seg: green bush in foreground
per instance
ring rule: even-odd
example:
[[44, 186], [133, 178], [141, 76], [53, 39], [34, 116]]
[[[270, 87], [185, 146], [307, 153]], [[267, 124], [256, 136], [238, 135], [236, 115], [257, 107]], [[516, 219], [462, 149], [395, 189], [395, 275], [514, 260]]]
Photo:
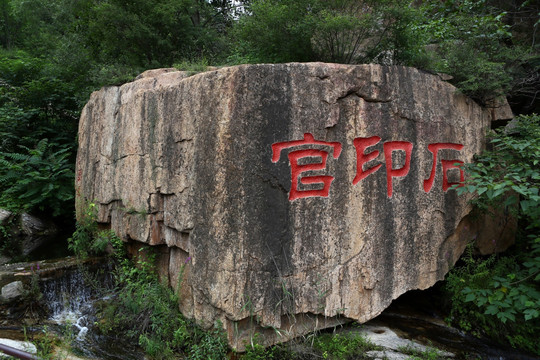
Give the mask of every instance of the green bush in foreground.
[[116, 279], [118, 284], [113, 301], [104, 304], [100, 313], [99, 329], [106, 335], [120, 334], [138, 343], [151, 359], [171, 359], [178, 358], [178, 354], [182, 354], [192, 359], [223, 359], [228, 349], [220, 324], [216, 324], [214, 329], [210, 331], [203, 331], [191, 320], [185, 319], [178, 309], [178, 296], [166, 284], [162, 284], [152, 269], [154, 260], [152, 255], [148, 254], [145, 261], [139, 261], [136, 267], [127, 259], [122, 259], [117, 269]]
[[478, 259], [473, 256], [471, 249], [464, 259], [464, 265], [455, 269], [448, 275], [446, 287], [452, 298], [452, 321], [465, 329], [486, 334], [501, 341], [505, 341], [516, 347], [521, 348], [540, 354], [540, 345], [537, 340], [537, 335], [540, 331], [540, 168], [540, 115], [518, 116], [515, 126], [497, 131], [491, 139], [493, 150], [485, 152], [477, 158], [476, 163], [465, 165], [468, 176], [465, 186], [456, 189], [460, 193], [469, 192], [477, 194], [474, 203], [481, 209], [487, 210], [493, 206], [503, 207], [502, 211], [508, 211], [518, 218], [520, 230], [516, 245], [508, 252], [501, 255], [493, 255], [487, 259]]
[[97, 220], [97, 211], [95, 203], [89, 203], [84, 210], [84, 212], [80, 214], [79, 219], [76, 224], [76, 228], [71, 238], [68, 239], [68, 248], [80, 257], [85, 258], [91, 255], [103, 255], [109, 243], [112, 243], [116, 236], [110, 231], [98, 231]]

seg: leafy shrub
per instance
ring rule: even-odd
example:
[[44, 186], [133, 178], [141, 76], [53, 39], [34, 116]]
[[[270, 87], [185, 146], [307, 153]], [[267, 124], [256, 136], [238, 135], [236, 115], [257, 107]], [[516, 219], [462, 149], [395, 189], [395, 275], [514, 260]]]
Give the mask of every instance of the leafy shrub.
[[73, 217], [73, 179], [75, 135], [80, 103], [74, 89], [75, 85], [50, 75], [52, 64], [44, 59], [32, 57], [23, 51], [8, 52], [0, 48], [0, 205], [16, 211], [22, 210], [39, 212], [66, 219]]
[[466, 170], [469, 175], [464, 187], [457, 188], [458, 193], [471, 192], [478, 196], [473, 202], [481, 209], [486, 210], [496, 205], [512, 212], [518, 217], [521, 230], [513, 251], [486, 259], [475, 259], [470, 252], [464, 259], [464, 266], [455, 269], [448, 275], [447, 288], [452, 297], [452, 320], [468, 330], [475, 330], [534, 352], [540, 355], [540, 345], [536, 340], [536, 335], [540, 329], [540, 200], [539, 192], [540, 184], [540, 115], [519, 116], [513, 127], [499, 130], [491, 137], [492, 151], [486, 151], [478, 157], [476, 163], [466, 165]]
[[[485, 151], [482, 155], [478, 156], [475, 163], [466, 165], [466, 170], [469, 175], [466, 185], [457, 189], [458, 193], [470, 192], [478, 195], [475, 204], [484, 209], [494, 205], [501, 204], [509, 210], [513, 212], [512, 204], [519, 204], [516, 215], [527, 221], [527, 224], [531, 230], [540, 228], [540, 196], [539, 192], [540, 182], [540, 115], [524, 116], [515, 119], [515, 123], [511, 123], [509, 128], [497, 130], [491, 137], [490, 142], [493, 148], [491, 151]], [[510, 194], [505, 201], [501, 201], [505, 194]]]
[[73, 165], [69, 159], [71, 152], [71, 147], [48, 142], [48, 139], [42, 139], [33, 150], [21, 145], [21, 149], [25, 151], [21, 153], [9, 152], [0, 152], [0, 187], [2, 191], [0, 198], [0, 205], [7, 208], [17, 210], [50, 212], [53, 216], [57, 216], [72, 208], [71, 202], [74, 198], [73, 187], [74, 174]]
[[86, 258], [89, 256], [99, 256], [105, 254], [109, 246], [116, 249], [115, 257], [121, 257], [126, 255], [122, 252], [121, 241], [112, 230], [99, 230], [97, 223], [97, 211], [96, 206], [93, 202], [89, 202], [77, 221], [73, 235], [68, 240], [68, 248], [81, 258]]
[[101, 332], [107, 335], [117, 336], [120, 334], [141, 346], [151, 359], [173, 359], [178, 358], [179, 354], [188, 355], [190, 359], [223, 359], [228, 351], [228, 346], [220, 324], [216, 324], [213, 330], [204, 331], [192, 320], [186, 319], [178, 309], [178, 295], [165, 284], [161, 283], [154, 271], [155, 256], [150, 249], [143, 248], [136, 264], [127, 258], [122, 242], [116, 237], [112, 243], [115, 249], [115, 256], [117, 263], [115, 274], [116, 289], [112, 301], [102, 303], [98, 316], [98, 327]]
[[[261, 334], [255, 333], [250, 342], [245, 344], [246, 350], [240, 358], [243, 360], [289, 360], [302, 359], [306, 358], [298, 349], [292, 349], [293, 342], [279, 344], [268, 347], [261, 345]], [[307, 358], [311, 358], [312, 358], [311, 352]]]
[[255, 342], [250, 346], [246, 346], [246, 352], [240, 357], [244, 360], [267, 360], [274, 359], [274, 355], [273, 348], [268, 348], [268, 349], [261, 345]]
[[416, 18], [417, 22], [413, 23], [414, 33], [422, 39], [423, 43], [431, 48], [431, 61], [422, 65], [413, 60], [409, 65], [423, 67], [431, 70], [450, 74], [454, 78], [450, 81], [464, 93], [482, 103], [508, 91], [513, 81], [509, 70], [517, 59], [516, 54], [522, 55], [527, 50], [516, 51], [512, 48], [510, 26], [504, 23], [506, 12], [492, 6], [489, 0], [466, 0], [464, 1], [425, 1], [419, 8], [420, 15]]

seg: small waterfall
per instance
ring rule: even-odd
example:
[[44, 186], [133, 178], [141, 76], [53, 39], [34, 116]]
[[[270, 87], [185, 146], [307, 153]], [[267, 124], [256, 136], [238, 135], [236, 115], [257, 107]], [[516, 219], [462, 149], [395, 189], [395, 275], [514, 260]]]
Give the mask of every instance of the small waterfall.
[[84, 266], [78, 266], [72, 269], [63, 269], [53, 276], [46, 279], [42, 279], [40, 283], [41, 292], [43, 296], [42, 300], [49, 312], [49, 320], [58, 325], [71, 325], [76, 340], [83, 341], [89, 330], [89, 317], [92, 312], [93, 301], [102, 297], [103, 290], [112, 283], [110, 271], [103, 271], [103, 265], [97, 266]]
[[88, 263], [82, 266], [76, 266], [47, 273], [47, 278], [40, 278], [40, 289], [43, 296], [41, 301], [47, 309], [49, 314], [48, 318], [57, 331], [61, 333], [68, 331], [72, 349], [76, 349], [78, 353], [89, 358], [107, 360], [139, 360], [144, 359], [144, 354], [131, 344], [127, 344], [120, 339], [114, 337], [110, 338], [102, 335], [92, 329], [96, 318], [94, 306], [97, 301], [104, 301], [111, 300], [110, 291], [113, 287], [113, 273], [111, 264], [102, 262], [98, 264]]

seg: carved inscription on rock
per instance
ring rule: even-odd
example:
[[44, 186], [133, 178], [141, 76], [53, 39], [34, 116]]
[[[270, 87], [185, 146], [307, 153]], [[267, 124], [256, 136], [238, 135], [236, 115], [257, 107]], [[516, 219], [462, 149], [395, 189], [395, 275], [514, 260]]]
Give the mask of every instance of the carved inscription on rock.
[[[291, 188], [289, 194], [289, 200], [314, 196], [329, 197], [330, 187], [334, 177], [327, 175], [301, 175], [305, 173], [326, 169], [328, 151], [314, 148], [308, 148], [289, 152], [288, 157], [291, 170]], [[383, 143], [383, 150], [386, 169], [387, 185], [387, 196], [391, 199], [393, 191], [393, 178], [406, 176], [409, 172], [413, 147], [412, 142], [400, 141], [388, 141]], [[380, 163], [364, 169], [365, 165], [379, 156], [379, 150], [374, 150], [366, 154], [367, 148], [377, 145], [382, 139], [378, 136], [355, 138], [353, 142], [356, 150], [356, 174], [352, 182], [353, 186], [363, 179], [379, 170], [384, 165]], [[289, 148], [320, 145], [333, 149], [333, 158], [338, 159], [343, 145], [338, 142], [328, 142], [315, 140], [312, 134], [306, 133], [303, 140], [273, 143], [272, 148], [272, 162], [277, 162], [280, 158], [281, 152]], [[464, 161], [456, 160], [441, 159], [443, 180], [442, 181], [442, 188], [445, 192], [453, 185], [461, 186], [464, 181], [464, 172], [460, 166]], [[433, 155], [431, 173], [429, 178], [424, 181], [424, 192], [430, 192], [434, 182], [437, 168], [437, 154], [440, 149], [452, 149], [458, 151], [463, 149], [463, 144], [447, 143], [434, 143], [428, 145], [428, 149]], [[392, 155], [394, 151], [403, 151], [405, 155], [405, 163], [399, 168], [394, 168], [392, 162]], [[452, 169], [458, 169], [460, 182], [448, 182], [448, 171]], [[308, 184], [321, 185], [316, 188], [304, 189]]]

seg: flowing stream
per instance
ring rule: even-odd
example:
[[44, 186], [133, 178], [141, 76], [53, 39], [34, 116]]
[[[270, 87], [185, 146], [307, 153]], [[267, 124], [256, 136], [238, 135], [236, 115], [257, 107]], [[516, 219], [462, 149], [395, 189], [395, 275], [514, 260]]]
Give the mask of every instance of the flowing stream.
[[[107, 264], [88, 268], [78, 267], [72, 270], [67, 270], [48, 279], [42, 279], [41, 286], [43, 299], [50, 311], [50, 322], [57, 326], [58, 331], [69, 333], [73, 341], [72, 347], [83, 356], [94, 359], [113, 360], [136, 360], [146, 358], [134, 344], [127, 344], [120, 339], [101, 336], [92, 330], [92, 325], [96, 320], [94, 308], [95, 301], [107, 300], [100, 289], [112, 286], [111, 269], [106, 268]], [[438, 300], [427, 291], [418, 291], [407, 294], [395, 301], [392, 306], [375, 319], [367, 323], [390, 328], [401, 337], [448, 351], [456, 354], [455, 359], [522, 360], [540, 359], [538, 357], [500, 346], [489, 341], [476, 339], [446, 325], [436, 305]]]
[[83, 340], [88, 330], [88, 317], [87, 315], [91, 309], [93, 302], [97, 295], [91, 286], [86, 286], [82, 270], [78, 270], [65, 272], [60, 278], [53, 278], [42, 282], [41, 289], [43, 296], [43, 300], [50, 312], [50, 320], [59, 325], [68, 325], [72, 324], [76, 330], [76, 340]]
[[114, 360], [120, 360], [143, 359], [145, 357], [131, 344], [127, 344], [120, 339], [103, 336], [91, 330], [96, 319], [94, 306], [97, 301], [108, 301], [107, 289], [113, 285], [110, 265], [103, 263], [98, 265], [78, 267], [74, 269], [66, 270], [56, 276], [46, 279], [42, 279], [40, 287], [43, 295], [43, 300], [49, 311], [49, 320], [52, 326], [59, 332], [71, 339], [71, 348], [79, 355], [93, 359]]
[[444, 313], [440, 310], [441, 296], [440, 291], [433, 289], [425, 290], [416, 290], [403, 295], [393, 302], [391, 306], [375, 319], [367, 324], [381, 324], [388, 327], [397, 333], [400, 337], [412, 340], [416, 342], [450, 352], [456, 355], [455, 359], [516, 360], [538, 360], [540, 357], [517, 350], [494, 342], [488, 339], [481, 339], [467, 334], [462, 331], [447, 325], [444, 320]]

